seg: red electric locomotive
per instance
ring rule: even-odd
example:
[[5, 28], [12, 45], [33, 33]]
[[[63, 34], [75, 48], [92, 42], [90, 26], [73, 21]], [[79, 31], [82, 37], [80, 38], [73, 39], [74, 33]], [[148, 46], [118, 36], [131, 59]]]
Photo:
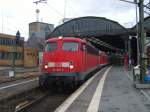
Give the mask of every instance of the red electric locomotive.
[[79, 38], [69, 37], [59, 37], [57, 38], [52, 38], [47, 40], [46, 43], [42, 58], [41, 71], [42, 73], [39, 78], [39, 82], [40, 86], [45, 86], [54, 82], [58, 82], [78, 84], [86, 79], [86, 78], [89, 73], [90, 72], [95, 69], [101, 65], [106, 65], [107, 63], [107, 56], [104, 52], [100, 51], [94, 47], [90, 44], [86, 42], [86, 41]]

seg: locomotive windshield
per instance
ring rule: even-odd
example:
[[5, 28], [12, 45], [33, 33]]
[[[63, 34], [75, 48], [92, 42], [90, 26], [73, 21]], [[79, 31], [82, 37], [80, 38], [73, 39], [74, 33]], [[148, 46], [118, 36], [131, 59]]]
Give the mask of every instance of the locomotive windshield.
[[77, 51], [78, 49], [78, 42], [63, 42], [62, 47], [63, 50], [68, 51]]
[[57, 49], [57, 42], [50, 42], [46, 43], [45, 51], [48, 52], [48, 51], [52, 51]]

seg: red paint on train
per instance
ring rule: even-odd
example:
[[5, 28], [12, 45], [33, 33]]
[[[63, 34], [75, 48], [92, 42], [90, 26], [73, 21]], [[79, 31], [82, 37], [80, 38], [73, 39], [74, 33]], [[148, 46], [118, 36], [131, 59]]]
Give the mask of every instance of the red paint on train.
[[86, 77], [88, 73], [95, 69], [95, 68], [100, 66], [105, 65], [108, 63], [107, 55], [104, 52], [100, 51], [90, 44], [86, 42], [86, 41], [79, 38], [69, 37], [59, 37], [57, 38], [52, 38], [47, 40], [46, 42], [45, 49], [43, 53], [42, 60], [41, 68], [42, 74], [39, 79], [40, 80], [40, 84], [44, 84], [47, 83], [48, 79], [55, 78], [55, 77], [58, 78], [58, 76], [62, 80], [67, 82], [69, 80], [77, 82], [83, 81]]

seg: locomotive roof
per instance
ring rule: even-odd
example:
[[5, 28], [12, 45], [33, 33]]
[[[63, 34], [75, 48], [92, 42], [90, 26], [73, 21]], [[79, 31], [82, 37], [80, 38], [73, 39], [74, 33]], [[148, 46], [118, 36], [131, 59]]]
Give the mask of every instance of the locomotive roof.
[[[68, 40], [72, 41], [70, 40], [75, 41], [80, 41], [84, 43], [86, 43], [86, 41], [82, 39], [75, 37], [62, 37], [62, 40]], [[49, 39], [45, 42], [52, 41], [58, 41], [59, 39], [59, 37], [54, 37]]]

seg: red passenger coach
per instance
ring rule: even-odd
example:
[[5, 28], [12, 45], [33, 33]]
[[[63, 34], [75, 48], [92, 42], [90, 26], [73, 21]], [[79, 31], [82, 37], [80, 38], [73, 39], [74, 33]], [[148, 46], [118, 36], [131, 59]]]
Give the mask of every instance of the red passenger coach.
[[39, 82], [40, 86], [50, 84], [57, 81], [65, 83], [73, 83], [77, 84], [85, 80], [87, 76], [89, 73], [90, 72], [95, 69], [101, 65], [106, 65], [107, 63], [107, 56], [104, 52], [100, 51], [88, 43], [84, 40], [78, 38], [70, 37], [60, 37], [56, 38], [52, 38], [47, 40], [45, 44], [45, 48], [43, 52], [41, 68], [41, 71], [42, 73], [39, 78]]

